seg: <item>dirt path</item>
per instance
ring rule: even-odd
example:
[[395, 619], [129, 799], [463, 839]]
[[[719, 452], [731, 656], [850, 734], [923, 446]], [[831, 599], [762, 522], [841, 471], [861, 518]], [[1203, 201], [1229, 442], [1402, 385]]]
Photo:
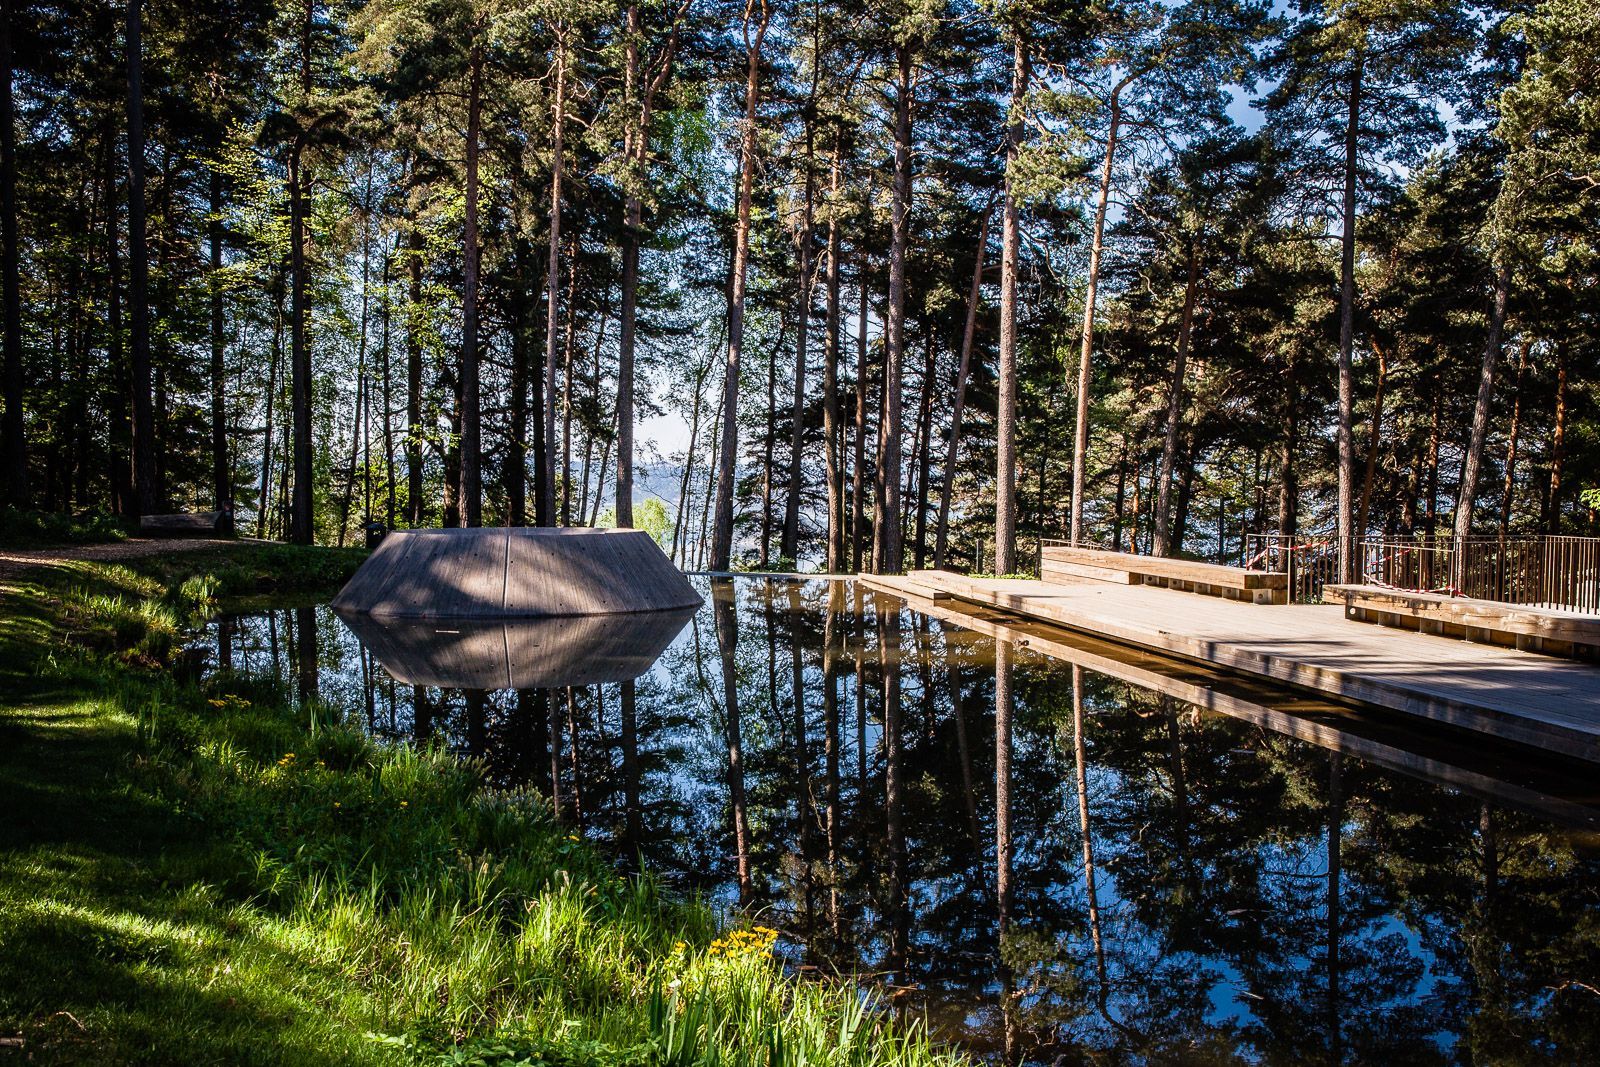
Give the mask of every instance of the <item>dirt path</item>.
[[14, 581], [30, 569], [50, 566], [63, 561], [85, 560], [107, 562], [116, 562], [169, 554], [209, 550], [245, 543], [247, 539], [229, 540], [190, 538], [131, 538], [124, 541], [84, 545], [69, 545], [28, 549], [0, 548], [0, 582]]

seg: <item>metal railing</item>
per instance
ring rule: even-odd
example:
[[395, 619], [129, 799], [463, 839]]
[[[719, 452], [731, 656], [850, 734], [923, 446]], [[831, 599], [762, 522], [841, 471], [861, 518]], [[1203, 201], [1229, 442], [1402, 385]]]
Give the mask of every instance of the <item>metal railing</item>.
[[[1600, 614], [1600, 538], [1565, 536], [1474, 537], [1459, 539], [1452, 536], [1373, 537], [1360, 538], [1352, 544], [1352, 567], [1356, 582], [1412, 591], [1440, 592], [1482, 599]], [[1339, 538], [1329, 535], [1251, 534], [1246, 536], [1246, 568], [1288, 573], [1291, 599], [1302, 602], [1318, 601], [1324, 585], [1339, 581]]]

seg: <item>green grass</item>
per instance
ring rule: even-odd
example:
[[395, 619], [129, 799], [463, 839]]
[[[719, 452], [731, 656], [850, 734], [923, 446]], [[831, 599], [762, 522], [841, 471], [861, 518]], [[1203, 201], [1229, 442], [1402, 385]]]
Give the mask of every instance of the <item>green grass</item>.
[[336, 566], [312, 551], [240, 548], [225, 555], [62, 570], [4, 595], [0, 631], [0, 845], [0, 1035], [20, 1033], [33, 1063], [394, 1063], [750, 1065], [956, 1064], [956, 1057], [869, 1008], [854, 985], [788, 978], [770, 958], [771, 932], [726, 928], [705, 905], [672, 898], [650, 876], [626, 877], [552, 818], [541, 796], [486, 789], [479, 768], [439, 752], [378, 745], [319, 709], [296, 711], [275, 681], [231, 675], [187, 683], [164, 669], [192, 616], [234, 580], [252, 589], [263, 567], [293, 579]]

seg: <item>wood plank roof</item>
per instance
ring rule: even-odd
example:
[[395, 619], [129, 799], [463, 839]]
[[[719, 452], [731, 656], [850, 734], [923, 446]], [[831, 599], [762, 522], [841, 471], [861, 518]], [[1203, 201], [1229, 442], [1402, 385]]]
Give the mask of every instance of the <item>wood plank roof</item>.
[[482, 619], [560, 617], [675, 610], [699, 607], [701, 598], [648, 534], [638, 530], [494, 527], [397, 531], [387, 535], [332, 603], [342, 613], [429, 619], [462, 618]]

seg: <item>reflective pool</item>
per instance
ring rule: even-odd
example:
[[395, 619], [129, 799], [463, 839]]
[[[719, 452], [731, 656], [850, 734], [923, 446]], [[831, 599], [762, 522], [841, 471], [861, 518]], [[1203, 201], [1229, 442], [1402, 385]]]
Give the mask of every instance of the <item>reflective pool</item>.
[[1061, 1063], [1600, 1063], [1600, 774], [1542, 756], [1486, 751], [1486, 743], [1069, 635], [949, 608], [933, 618], [856, 584], [750, 579], [699, 581], [708, 603], [696, 613], [620, 624], [358, 626], [366, 641], [324, 606], [278, 608], [214, 621], [202, 644], [213, 666], [277, 675], [293, 691], [394, 740], [436, 744], [481, 760], [496, 785], [533, 785], [549, 795], [561, 817], [620, 856], [781, 928], [789, 967], [857, 975], [879, 987], [895, 1011], [926, 1017], [936, 1031], [992, 1059]]

